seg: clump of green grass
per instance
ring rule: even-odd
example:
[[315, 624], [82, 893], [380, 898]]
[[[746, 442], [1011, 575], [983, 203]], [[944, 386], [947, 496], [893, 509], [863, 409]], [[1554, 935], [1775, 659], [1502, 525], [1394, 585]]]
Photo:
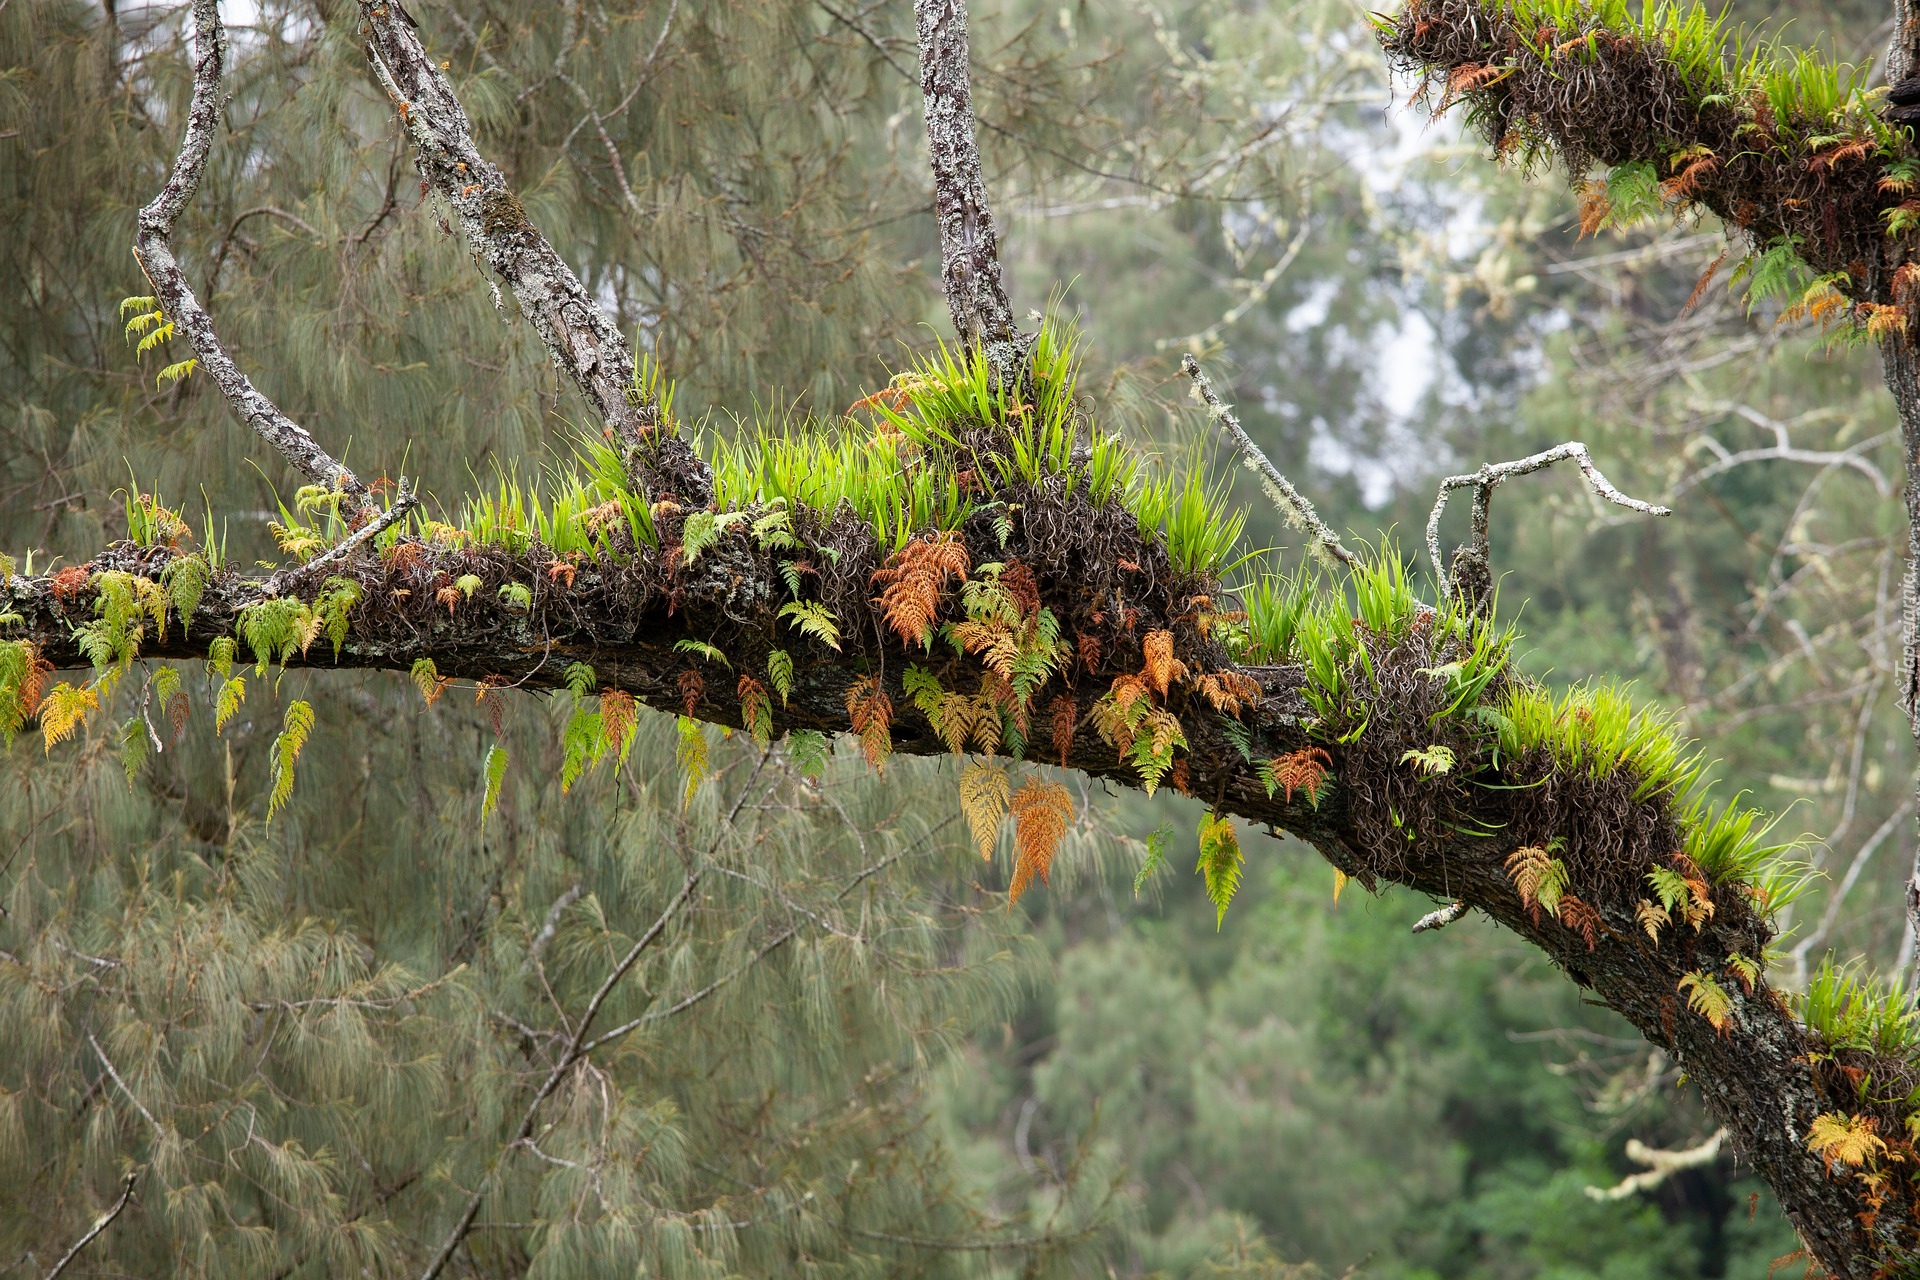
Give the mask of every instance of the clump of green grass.
[[1515, 681], [1498, 704], [1500, 750], [1512, 758], [1536, 747], [1547, 747], [1558, 767], [1600, 778], [1626, 767], [1639, 778], [1633, 797], [1640, 802], [1660, 795], [1683, 795], [1697, 783], [1704, 769], [1699, 754], [1690, 754], [1670, 714], [1656, 708], [1636, 708], [1624, 687], [1609, 682], [1574, 686], [1556, 700], [1547, 690], [1530, 682]]
[[584, 436], [575, 442], [574, 455], [545, 474], [543, 487], [523, 483], [516, 470], [496, 471], [491, 493], [484, 492], [464, 503], [456, 524], [480, 545], [501, 547], [519, 555], [528, 550], [536, 538], [557, 556], [613, 554], [612, 522], [604, 518], [609, 503], [615, 504], [634, 546], [658, 546], [649, 505], [630, 488], [623, 461], [615, 448], [600, 440]]

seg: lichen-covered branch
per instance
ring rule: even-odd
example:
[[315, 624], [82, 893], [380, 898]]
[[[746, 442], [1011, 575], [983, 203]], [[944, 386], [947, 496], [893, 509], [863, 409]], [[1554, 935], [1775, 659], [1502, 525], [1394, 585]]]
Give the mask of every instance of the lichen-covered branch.
[[705, 464], [677, 434], [650, 382], [640, 377], [633, 356], [610, 318], [531, 220], [500, 169], [482, 156], [473, 141], [471, 124], [441, 66], [426, 51], [418, 30], [397, 6], [378, 0], [360, 0], [369, 58], [414, 145], [422, 178], [455, 213], [469, 243], [507, 288], [558, 364], [576, 384], [624, 450], [630, 471], [650, 496], [701, 506], [711, 500], [711, 476]]
[[[1505, 479], [1534, 473], [1565, 459], [1576, 461], [1589, 488], [1601, 499], [1641, 514], [1662, 517], [1672, 514], [1668, 508], [1628, 497], [1611, 484], [1593, 463], [1586, 445], [1575, 440], [1515, 461], [1483, 465], [1473, 473], [1446, 477], [1441, 481], [1426, 529], [1427, 550], [1444, 598], [1450, 599], [1463, 590], [1469, 603], [1484, 599], [1491, 586], [1488, 537], [1492, 491]], [[1444, 512], [1454, 490], [1469, 487], [1475, 489], [1468, 542], [1457, 548], [1452, 566], [1443, 561], [1438, 531]]]
[[1185, 566], [1117, 488], [1096, 496], [1092, 462], [1001, 471], [989, 441], [1032, 426], [1016, 418], [951, 432], [969, 443], [933, 448], [913, 468], [980, 467], [989, 493], [901, 539], [845, 504], [828, 513], [760, 496], [722, 499], [720, 512], [659, 508], [656, 525], [637, 524], [635, 501], [617, 498], [584, 520], [592, 544], [563, 554], [512, 529], [420, 527], [284, 598], [232, 570], [212, 574], [184, 616], [172, 590], [185, 550], [119, 543], [86, 567], [8, 581], [0, 612], [18, 614], [0, 660], [0, 693], [19, 723], [25, 670], [50, 747], [98, 710], [45, 671], [96, 664], [97, 690], [127, 661], [200, 659], [228, 644], [262, 663], [404, 672], [432, 693], [448, 678], [601, 701], [594, 733], [569, 738], [570, 768], [590, 767], [600, 732], [633, 731], [633, 702], [768, 737], [852, 733], [878, 768], [893, 754], [971, 753], [971, 770], [999, 768], [1011, 751], [1135, 787], [1174, 786], [1209, 803], [1209, 881], [1224, 904], [1243, 856], [1226, 818], [1298, 834], [1368, 889], [1396, 883], [1485, 913], [1539, 947], [1572, 979], [1677, 1058], [1742, 1157], [1769, 1181], [1814, 1254], [1834, 1275], [1864, 1279], [1911, 1249], [1920, 1212], [1875, 1172], [1909, 1149], [1906, 1101], [1920, 1074], [1910, 1055], [1808, 1028], [1763, 975], [1770, 914], [1793, 893], [1791, 871], [1772, 864], [1752, 815], [1698, 804], [1699, 771], [1671, 730], [1606, 689], [1553, 699], [1507, 664], [1510, 636], [1468, 610], [1425, 608], [1394, 577], [1394, 560], [1353, 566], [1360, 618], [1341, 585], [1314, 588], [1283, 640], [1260, 617], [1238, 622], [1209, 564]]
[[1322, 519], [1315, 508], [1272, 463], [1246, 432], [1231, 408], [1220, 399], [1192, 353], [1184, 353], [1182, 359], [1182, 369], [1193, 383], [1195, 392], [1207, 406], [1210, 417], [1220, 425], [1250, 468], [1261, 478], [1263, 488], [1288, 524], [1307, 529], [1320, 549], [1343, 564], [1354, 564], [1357, 558], [1342, 543], [1338, 535]]
[[237, 415], [311, 483], [345, 494], [350, 516], [358, 522], [371, 518], [376, 510], [367, 487], [253, 385], [221, 344], [211, 318], [194, 293], [173, 252], [173, 227], [195, 196], [225, 104], [222, 84], [230, 51], [216, 0], [194, 0], [190, 10], [194, 37], [193, 89], [180, 150], [163, 188], [138, 214], [134, 253], [151, 284], [165, 325], [191, 345], [199, 371], [214, 382]]
[[935, 215], [940, 238], [943, 285], [954, 325], [964, 344], [979, 343], [1002, 378], [1009, 376], [1016, 364], [1014, 319], [999, 258], [997, 236], [982, 171], [971, 104], [968, 22], [965, 0], [915, 0], [922, 90], [935, 197]]

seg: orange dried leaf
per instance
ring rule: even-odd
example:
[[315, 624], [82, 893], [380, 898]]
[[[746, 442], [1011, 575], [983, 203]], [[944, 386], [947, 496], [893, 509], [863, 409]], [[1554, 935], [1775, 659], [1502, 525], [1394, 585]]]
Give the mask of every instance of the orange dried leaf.
[[891, 701], [881, 685], [880, 677], [876, 674], [857, 681], [846, 691], [845, 700], [853, 732], [859, 737], [869, 765], [877, 771], [883, 771], [885, 758], [891, 753], [890, 727], [893, 709]]

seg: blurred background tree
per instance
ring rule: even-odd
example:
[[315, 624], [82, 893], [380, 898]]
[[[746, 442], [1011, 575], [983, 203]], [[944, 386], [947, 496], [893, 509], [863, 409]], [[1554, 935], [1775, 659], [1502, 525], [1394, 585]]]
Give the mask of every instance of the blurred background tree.
[[[1240, 910], [1216, 933], [1191, 876], [1131, 884], [1153, 816], [1133, 798], [1090, 794], [1050, 890], [1004, 911], [1005, 863], [971, 863], [937, 764], [804, 782], [786, 757], [649, 722], [631, 758], [560, 792], [557, 706], [293, 674], [257, 689], [221, 741], [191, 737], [127, 778], [104, 736], [59, 777], [7, 760], [0, 853], [0, 1274], [41, 1275], [117, 1196], [130, 1148], [157, 1152], [130, 1208], [82, 1259], [94, 1272], [280, 1276], [419, 1272], [474, 1188], [494, 1188], [452, 1274], [1286, 1275], [1301, 1265], [1403, 1277], [1751, 1276], [1794, 1243], [1761, 1187], [1722, 1157], [1617, 1200], [1589, 1196], [1638, 1170], [1624, 1143], [1685, 1149], [1710, 1136], [1670, 1063], [1528, 953], [1478, 922], [1410, 937], [1424, 901], [1335, 896], [1317, 862], [1268, 841]], [[1672, 496], [1673, 520], [1623, 526], [1550, 477], [1501, 491], [1495, 568], [1549, 680], [1627, 671], [1684, 715], [1733, 782], [1790, 811], [1832, 878], [1800, 905], [1788, 976], [1829, 952], [1910, 961], [1898, 885], [1911, 859], [1907, 736], [1894, 707], [1898, 459], [1871, 354], [1839, 351], [1712, 284], [1686, 305], [1722, 241], [1711, 225], [1580, 232], [1572, 201], [1502, 173], [1394, 99], [1361, 12], [1343, 5], [1109, 1], [976, 7], [976, 100], [1017, 293], [1035, 305], [1059, 287], [1094, 339], [1101, 409], [1179, 457], [1205, 441], [1173, 375], [1182, 349], [1226, 369], [1248, 428], [1339, 527], [1416, 546], [1437, 476], [1580, 437], [1630, 493]], [[563, 255], [680, 381], [682, 411], [724, 434], [743, 404], [769, 418], [839, 411], [942, 331], [909, 6], [897, 0], [508, 4], [415, 4], [493, 154]], [[529, 332], [504, 317], [420, 186], [357, 46], [350, 3], [236, 5], [235, 101], [180, 243], [224, 336], [265, 391], [365, 464], [432, 437], [472, 473], [425, 477], [438, 501], [565, 453], [574, 409]], [[122, 339], [117, 299], [145, 291], [126, 246], [172, 152], [187, 85], [178, 7], [0, 3], [0, 249], [13, 290], [0, 319], [0, 546], [59, 557], [122, 534], [130, 484], [198, 509], [259, 512], [197, 533], [244, 560], [277, 555], [266, 529], [292, 479], [198, 381], [159, 388]], [[661, 921], [603, 1025], [632, 1027], [516, 1141], [516, 1128], [596, 986]], [[291, 697], [319, 703], [322, 731], [293, 805], [266, 821], [267, 749]], [[1802, 32], [1868, 62], [1882, 14], [1843, 6], [1795, 10]], [[497, 812], [477, 821], [495, 718], [514, 758]], [[1254, 546], [1295, 540], [1248, 484]]]

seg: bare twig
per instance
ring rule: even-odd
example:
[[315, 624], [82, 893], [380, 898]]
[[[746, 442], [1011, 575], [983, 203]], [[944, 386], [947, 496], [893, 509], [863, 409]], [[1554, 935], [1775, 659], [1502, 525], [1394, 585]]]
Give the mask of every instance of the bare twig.
[[940, 239], [943, 283], [952, 321], [964, 344], [980, 343], [989, 362], [1003, 378], [1012, 372], [1018, 355], [1012, 310], [999, 261], [997, 237], [983, 179], [970, 94], [969, 43], [965, 0], [916, 0], [915, 9], [923, 100], [935, 194], [935, 210]]
[[193, 292], [174, 255], [171, 242], [173, 228], [197, 191], [224, 105], [222, 82], [229, 49], [216, 0], [194, 0], [192, 7], [195, 55], [194, 86], [180, 150], [162, 191], [139, 212], [134, 253], [150, 282], [164, 314], [192, 347], [203, 369], [242, 419], [310, 482], [344, 493], [357, 519], [371, 519], [375, 512], [370, 493], [356, 476], [328, 453], [251, 383], [221, 344], [210, 317]]
[[469, 244], [507, 287], [561, 369], [572, 379], [627, 453], [627, 466], [637, 483], [656, 499], [671, 494], [694, 506], [705, 505], [712, 497], [711, 471], [686, 442], [675, 438], [656, 398], [637, 376], [635, 360], [611, 319], [531, 220], [500, 169], [482, 156], [473, 141], [470, 122], [440, 64], [427, 55], [417, 30], [403, 19], [396, 5], [360, 0], [368, 57], [415, 147], [419, 171], [458, 216]]
[[164, 1138], [165, 1131], [158, 1121], [134, 1094], [114, 1066], [89, 1028], [87, 1035], [90, 1044], [110, 1078], [122, 1093], [154, 1130], [156, 1138]]
[[270, 596], [279, 595], [297, 582], [348, 558], [360, 547], [368, 544], [380, 534], [406, 517], [420, 502], [405, 476], [399, 480], [394, 503], [387, 510], [315, 559], [276, 572], [265, 585], [265, 593]]
[[1358, 558], [1342, 545], [1340, 538], [1323, 520], [1312, 505], [1271, 462], [1246, 432], [1230, 408], [1218, 397], [1193, 354], [1187, 353], [1182, 356], [1182, 369], [1192, 381], [1196, 392], [1208, 407], [1210, 416], [1222, 426], [1251, 469], [1260, 476], [1263, 488], [1289, 524], [1308, 531], [1320, 548], [1343, 564], [1354, 564]]
[[1617, 1201], [1659, 1185], [1677, 1172], [1710, 1164], [1718, 1159], [1728, 1134], [1727, 1129], [1723, 1127], [1695, 1146], [1677, 1151], [1654, 1149], [1633, 1138], [1626, 1143], [1625, 1152], [1629, 1159], [1649, 1167], [1645, 1172], [1630, 1175], [1609, 1189], [1589, 1185], [1584, 1189], [1588, 1197], [1599, 1202]]
[[141, 1171], [135, 1168], [124, 1176], [122, 1194], [112, 1208], [94, 1222], [92, 1226], [67, 1252], [46, 1275], [45, 1280], [56, 1280], [77, 1256], [117, 1218], [129, 1202]]
[[1442, 559], [1439, 540], [1439, 525], [1448, 500], [1456, 488], [1475, 487], [1470, 540], [1455, 553], [1475, 559], [1481, 573], [1486, 573], [1489, 510], [1492, 490], [1507, 478], [1534, 473], [1562, 460], [1576, 460], [1587, 483], [1596, 495], [1617, 505], [1645, 514], [1664, 517], [1671, 514], [1670, 509], [1627, 497], [1613, 486], [1593, 463], [1585, 444], [1574, 440], [1519, 460], [1496, 464], [1485, 464], [1475, 473], [1447, 477], [1442, 481], [1427, 527], [1427, 545], [1444, 599], [1451, 599], [1457, 584]]

